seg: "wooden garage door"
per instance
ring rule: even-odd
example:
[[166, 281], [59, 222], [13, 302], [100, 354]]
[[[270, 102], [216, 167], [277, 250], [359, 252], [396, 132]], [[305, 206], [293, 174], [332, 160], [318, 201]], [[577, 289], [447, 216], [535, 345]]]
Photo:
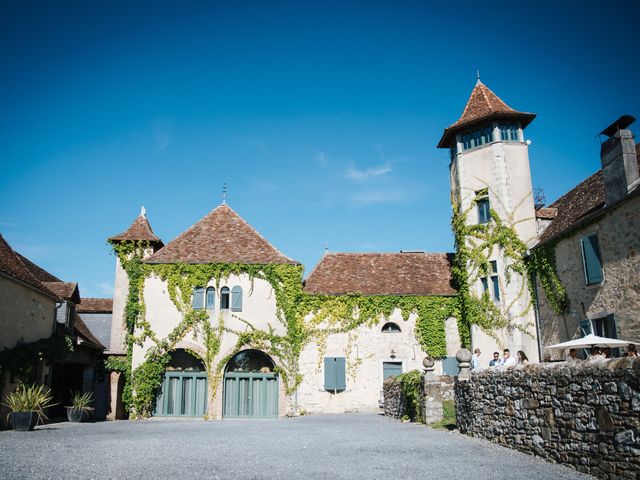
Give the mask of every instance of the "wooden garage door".
[[161, 416], [192, 416], [197, 417], [205, 415], [207, 411], [207, 377], [205, 372], [166, 372], [162, 387], [157, 398], [154, 415]]
[[251, 417], [258, 418], [272, 418], [278, 416], [278, 379], [275, 373], [250, 373], [226, 372], [224, 379], [224, 397], [223, 416], [229, 418]]

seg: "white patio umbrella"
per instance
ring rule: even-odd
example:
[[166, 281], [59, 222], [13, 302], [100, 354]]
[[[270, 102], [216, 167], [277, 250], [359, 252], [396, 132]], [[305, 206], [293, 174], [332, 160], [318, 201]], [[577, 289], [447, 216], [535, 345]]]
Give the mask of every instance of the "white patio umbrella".
[[592, 334], [587, 335], [587, 336], [577, 339], [545, 347], [551, 349], [563, 349], [574, 348], [578, 349], [583, 348], [590, 348], [595, 346], [600, 347], [606, 347], [613, 348], [626, 346], [634, 342], [617, 339], [602, 337]]

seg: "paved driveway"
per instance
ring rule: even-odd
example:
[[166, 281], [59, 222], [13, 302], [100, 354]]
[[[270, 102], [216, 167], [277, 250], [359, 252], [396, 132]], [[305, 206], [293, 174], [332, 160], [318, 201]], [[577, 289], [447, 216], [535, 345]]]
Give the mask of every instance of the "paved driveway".
[[230, 420], [206, 422], [199, 420], [166, 420], [105, 422], [92, 424], [56, 424], [39, 427], [32, 433], [0, 431], [0, 478], [7, 479], [244, 479], [296, 478], [313, 479], [471, 479], [515, 480], [588, 478], [568, 468], [548, 463], [540, 459], [454, 432], [437, 431], [421, 425], [403, 423], [377, 415], [353, 414], [349, 415], [326, 415], [274, 420]]

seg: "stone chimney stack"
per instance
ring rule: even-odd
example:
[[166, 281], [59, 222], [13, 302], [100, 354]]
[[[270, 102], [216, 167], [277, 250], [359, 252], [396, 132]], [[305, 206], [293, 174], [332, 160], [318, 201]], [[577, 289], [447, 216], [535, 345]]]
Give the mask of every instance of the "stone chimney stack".
[[635, 118], [625, 114], [600, 133], [609, 137], [601, 146], [601, 162], [603, 174], [606, 205], [611, 205], [623, 199], [631, 189], [640, 183], [634, 138], [632, 131], [625, 129], [634, 122]]

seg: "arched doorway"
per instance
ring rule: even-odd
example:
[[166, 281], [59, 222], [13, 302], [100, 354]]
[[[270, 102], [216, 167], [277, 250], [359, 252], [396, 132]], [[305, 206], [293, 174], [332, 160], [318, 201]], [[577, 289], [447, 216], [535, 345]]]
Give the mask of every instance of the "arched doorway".
[[278, 417], [278, 378], [275, 372], [275, 365], [269, 356], [259, 350], [245, 350], [236, 354], [227, 364], [224, 377], [223, 416], [229, 418], [250, 417], [261, 418]]
[[162, 416], [202, 416], [206, 414], [207, 408], [207, 374], [203, 361], [184, 349], [177, 349], [170, 352], [171, 359], [166, 369], [161, 388], [156, 399], [156, 407], [153, 415]]

